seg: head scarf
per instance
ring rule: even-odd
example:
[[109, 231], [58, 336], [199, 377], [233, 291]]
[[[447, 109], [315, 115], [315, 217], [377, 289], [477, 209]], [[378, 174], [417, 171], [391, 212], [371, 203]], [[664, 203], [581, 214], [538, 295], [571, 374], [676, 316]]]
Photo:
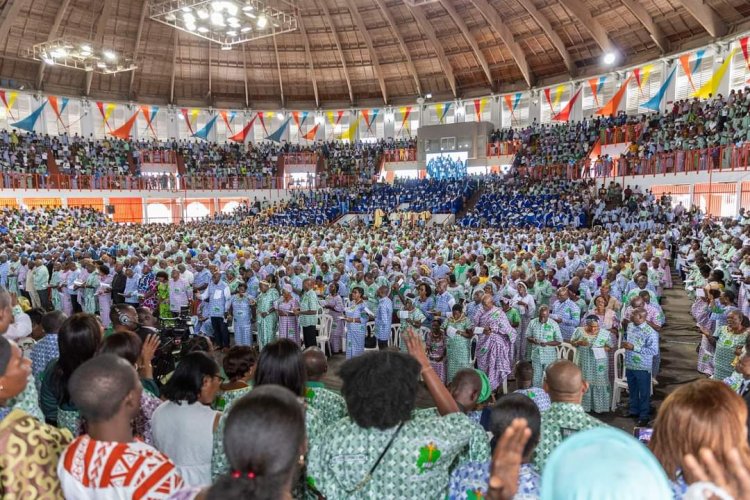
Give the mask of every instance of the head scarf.
[[622, 499], [672, 500], [672, 493], [666, 476], [660, 464], [646, 446], [621, 430], [610, 427], [601, 427], [580, 432], [568, 438], [552, 452], [545, 466], [542, 478], [541, 500], [617, 500]]

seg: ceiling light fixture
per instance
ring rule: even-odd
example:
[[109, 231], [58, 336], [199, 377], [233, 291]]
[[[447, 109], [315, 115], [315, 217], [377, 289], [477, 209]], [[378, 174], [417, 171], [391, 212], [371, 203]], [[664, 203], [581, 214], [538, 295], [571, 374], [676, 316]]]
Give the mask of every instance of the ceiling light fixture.
[[113, 49], [103, 47], [100, 43], [95, 43], [89, 40], [82, 39], [75, 37], [68, 36], [33, 45], [24, 55], [31, 59], [60, 67], [85, 71], [93, 71], [103, 74], [113, 74], [124, 71], [129, 71], [136, 68], [131, 55], [124, 53], [117, 54]]
[[228, 51], [232, 49], [232, 46], [229, 44], [225, 44], [221, 46], [221, 50], [224, 51]]
[[607, 52], [603, 57], [603, 61], [605, 65], [610, 65], [614, 64], [617, 58], [615, 53], [613, 52]]
[[[285, 11], [276, 4], [270, 5], [270, 0], [152, 0], [149, 8], [150, 18], [175, 28], [214, 42], [220, 45], [234, 45], [298, 30], [298, 19], [292, 10]], [[252, 20], [252, 26], [247, 22], [248, 18]]]

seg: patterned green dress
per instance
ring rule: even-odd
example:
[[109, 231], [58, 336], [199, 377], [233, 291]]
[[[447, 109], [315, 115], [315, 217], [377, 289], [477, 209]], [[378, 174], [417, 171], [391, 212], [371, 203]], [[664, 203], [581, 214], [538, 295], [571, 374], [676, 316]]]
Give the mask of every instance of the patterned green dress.
[[609, 332], [601, 328], [596, 335], [589, 335], [584, 328], [580, 327], [575, 330], [571, 339], [572, 342], [583, 340], [587, 341], [590, 345], [577, 347], [577, 362], [589, 387], [582, 400], [582, 406], [586, 412], [604, 413], [610, 410], [611, 397], [609, 375], [609, 362], [607, 354], [603, 353], [600, 358], [596, 358], [593, 348], [612, 347]]
[[274, 288], [271, 288], [264, 293], [260, 293], [257, 298], [257, 327], [259, 347], [262, 350], [264, 346], [273, 341], [277, 334], [278, 316], [276, 312], [267, 315], [265, 318], [261, 317], [261, 313], [270, 311], [274, 306], [279, 297], [278, 291]]
[[88, 276], [84, 284], [85, 288], [83, 288], [82, 298], [83, 302], [82, 307], [83, 312], [91, 314], [96, 314], [97, 301], [96, 292], [100, 285], [99, 273], [95, 272], [91, 272]]
[[466, 461], [487, 461], [490, 457], [489, 445], [485, 432], [475, 433], [476, 426], [463, 414], [455, 413], [442, 417], [426, 412], [414, 412], [412, 418], [406, 421], [372, 475], [371, 480], [362, 485], [362, 481], [392, 437], [397, 428], [381, 430], [374, 428], [362, 428], [350, 419], [343, 419], [335, 426], [330, 426], [321, 435], [309, 437], [310, 450], [308, 456], [308, 483], [312, 484], [328, 499], [366, 498], [371, 499], [413, 499], [444, 498], [447, 491], [450, 471], [455, 466], [460, 465]]
[[322, 382], [307, 381], [305, 396], [308, 408], [313, 408], [320, 416], [320, 420], [325, 426], [333, 424], [347, 415], [347, 411], [346, 404], [342, 396], [335, 392], [326, 388]]
[[420, 324], [424, 322], [426, 318], [419, 308], [415, 307], [412, 311], [409, 312], [409, 316], [407, 321], [401, 320], [399, 331], [399, 338], [400, 350], [406, 354], [408, 351], [405, 340], [405, 332], [417, 333], [420, 340], [423, 336], [419, 334], [419, 328], [414, 326], [414, 322], [419, 322]]
[[[457, 333], [447, 338], [447, 383], [450, 383], [458, 371], [467, 368], [473, 368], [471, 361], [471, 347], [472, 339], [467, 338]], [[472, 327], [471, 322], [467, 316], [462, 314], [459, 319], [455, 319], [451, 315], [443, 325], [446, 331], [450, 328], [455, 328], [457, 332], [472, 331]]]
[[542, 387], [542, 383], [547, 366], [552, 363], [557, 359], [557, 352], [555, 347], [542, 346], [528, 342], [528, 339], [532, 339], [547, 342], [562, 342], [563, 340], [561, 332], [558, 324], [555, 320], [548, 319], [545, 323], [541, 323], [538, 318], [531, 320], [526, 330], [527, 346], [527, 351], [526, 358], [531, 360], [534, 373], [533, 378], [533, 385], [536, 387]]
[[734, 361], [736, 349], [745, 345], [746, 339], [749, 331], [745, 330], [739, 333], [735, 333], [726, 325], [720, 327], [715, 334], [717, 338], [714, 359], [714, 372], [712, 378], [718, 380], [723, 380], [731, 375], [734, 370], [732, 363]]

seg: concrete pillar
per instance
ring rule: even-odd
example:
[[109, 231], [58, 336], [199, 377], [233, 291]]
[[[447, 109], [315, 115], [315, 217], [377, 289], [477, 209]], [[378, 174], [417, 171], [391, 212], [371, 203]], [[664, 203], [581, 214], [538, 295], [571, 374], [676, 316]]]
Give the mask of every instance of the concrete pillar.
[[94, 113], [99, 113], [98, 109], [96, 109], [96, 105], [90, 101], [82, 99], [80, 107], [81, 113], [81, 119], [80, 123], [81, 135], [83, 137], [88, 137], [94, 133]]
[[528, 119], [529, 123], [533, 123], [535, 120], [538, 124], [541, 120], [541, 100], [545, 98], [541, 94], [538, 90], [530, 95], [529, 104], [529, 110]]
[[581, 93], [576, 100], [571, 108], [570, 121], [579, 121], [583, 119], [583, 98], [582, 94], [583, 92], [582, 87], [584, 83], [580, 83], [576, 84], [572, 84], [570, 87], [570, 98], [572, 99], [576, 93], [580, 88]]
[[392, 107], [388, 107], [383, 109], [384, 115], [384, 138], [395, 138], [396, 131], [395, 124], [396, 117], [395, 116], [396, 110]]
[[670, 109], [675, 100], [676, 94], [676, 90], [677, 72], [679, 72], [679, 59], [674, 59], [671, 64], [663, 63], [663, 71], [662, 82], [665, 81], [670, 72], [675, 68], [675, 75], [666, 90], [664, 98], [662, 102], [660, 111]]
[[[719, 69], [728, 57], [730, 56], [729, 47], [722, 44], [719, 53], [715, 54], [713, 66], [713, 73], [719, 70]], [[730, 83], [730, 75], [731, 71], [728, 69], [725, 73], [719, 84], [716, 95], [720, 94], [726, 97], [729, 93]]]

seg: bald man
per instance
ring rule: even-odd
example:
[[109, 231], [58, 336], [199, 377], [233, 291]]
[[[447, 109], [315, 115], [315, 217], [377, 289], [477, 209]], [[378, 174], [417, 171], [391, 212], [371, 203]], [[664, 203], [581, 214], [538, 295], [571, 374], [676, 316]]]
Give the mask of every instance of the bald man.
[[346, 404], [342, 396], [337, 393], [326, 388], [322, 380], [329, 369], [326, 356], [318, 347], [309, 347], [303, 353], [303, 360], [307, 374], [306, 397], [309, 406], [313, 408], [317, 411], [325, 425], [329, 425], [346, 416], [347, 414]]
[[534, 465], [541, 474], [549, 456], [564, 439], [577, 432], [605, 425], [603, 423], [585, 413], [581, 404], [583, 394], [588, 390], [588, 383], [584, 380], [580, 368], [575, 364], [567, 360], [560, 360], [550, 365], [546, 370], [546, 378], [543, 384], [543, 388], [549, 395], [552, 403], [549, 409], [542, 415], [541, 436], [540, 442], [534, 453]]

